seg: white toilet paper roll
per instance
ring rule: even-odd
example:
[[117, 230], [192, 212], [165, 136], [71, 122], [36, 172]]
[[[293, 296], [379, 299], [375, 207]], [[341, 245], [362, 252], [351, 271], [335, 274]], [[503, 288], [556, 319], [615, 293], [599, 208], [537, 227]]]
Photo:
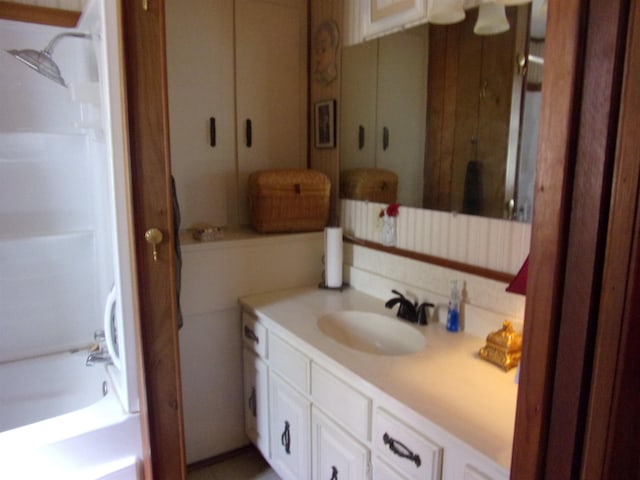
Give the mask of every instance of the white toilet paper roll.
[[331, 288], [338, 288], [342, 286], [342, 270], [343, 256], [342, 233], [342, 228], [338, 227], [327, 227], [324, 231], [325, 270], [325, 286]]

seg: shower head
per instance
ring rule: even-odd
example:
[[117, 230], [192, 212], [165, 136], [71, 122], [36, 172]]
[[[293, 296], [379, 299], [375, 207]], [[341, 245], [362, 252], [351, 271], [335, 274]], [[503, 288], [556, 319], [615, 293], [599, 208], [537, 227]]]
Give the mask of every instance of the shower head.
[[91, 38], [90, 34], [78, 32], [65, 32], [55, 36], [49, 43], [43, 51], [37, 51], [32, 49], [14, 50], [16, 49], [6, 51], [28, 66], [49, 79], [63, 86], [67, 86], [62, 76], [59, 68], [52, 58], [53, 49], [59, 40], [65, 37], [86, 38]]

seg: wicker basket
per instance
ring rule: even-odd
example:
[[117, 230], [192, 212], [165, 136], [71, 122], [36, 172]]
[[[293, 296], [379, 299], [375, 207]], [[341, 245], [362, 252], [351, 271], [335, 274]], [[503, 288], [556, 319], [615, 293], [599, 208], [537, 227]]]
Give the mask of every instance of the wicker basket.
[[388, 170], [372, 168], [357, 168], [340, 171], [340, 197], [356, 200], [366, 200], [375, 202], [391, 204], [397, 202], [398, 176], [393, 172]]
[[329, 215], [330, 191], [330, 180], [326, 175], [318, 171], [310, 170], [266, 170], [252, 173], [249, 178], [249, 206], [250, 220], [254, 229], [261, 233], [276, 232], [298, 232], [322, 230], [327, 224]]

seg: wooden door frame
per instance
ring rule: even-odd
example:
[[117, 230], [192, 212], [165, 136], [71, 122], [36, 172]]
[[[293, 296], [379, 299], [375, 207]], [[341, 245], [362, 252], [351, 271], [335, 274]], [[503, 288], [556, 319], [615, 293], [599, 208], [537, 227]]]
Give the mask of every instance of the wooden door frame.
[[[166, 65], [164, 1], [133, 2], [123, 0], [121, 4], [126, 82], [132, 191], [134, 215], [134, 231], [138, 284], [144, 381], [146, 404], [142, 409], [148, 428], [148, 443], [145, 447], [145, 478], [178, 480], [186, 478], [186, 463], [178, 333], [173, 220]], [[158, 260], [154, 261], [151, 247], [145, 240], [145, 232], [152, 227], [160, 229], [165, 239], [158, 247]]]
[[[144, 10], [142, 3], [121, 0], [124, 53], [128, 133], [131, 164], [131, 184], [133, 197], [135, 252], [138, 289], [138, 305], [140, 313], [143, 372], [139, 372], [141, 414], [143, 426], [143, 446], [144, 478], [162, 480], [186, 479], [186, 462], [184, 441], [175, 283], [175, 262], [173, 245], [171, 186], [164, 20], [164, 2], [160, 0], [148, 1], [148, 10]], [[0, 1], [0, 18], [10, 20], [74, 28], [80, 16], [78, 12]], [[159, 246], [159, 262], [153, 262], [150, 247], [144, 240], [144, 231], [153, 226], [162, 229], [165, 239]]]
[[626, 57], [623, 80], [621, 107], [612, 194], [611, 215], [608, 230], [608, 244], [606, 249], [602, 291], [594, 353], [594, 367], [585, 440], [585, 454], [581, 474], [584, 479], [638, 478], [640, 474], [640, 463], [638, 459], [640, 422], [637, 415], [629, 415], [640, 403], [640, 392], [637, 387], [640, 380], [640, 351], [636, 348], [640, 341], [640, 304], [637, 300], [640, 296], [640, 210], [638, 194], [640, 183], [640, 137], [637, 133], [637, 120], [640, 107], [640, 1], [633, 0], [630, 7]]
[[[602, 348], [602, 355], [592, 360], [599, 333], [607, 322], [620, 328], [621, 315], [606, 319], [600, 314], [602, 291], [609, 287], [601, 277], [613, 264], [604, 256], [608, 244], [615, 243], [618, 232], [609, 229], [613, 171], [616, 164], [616, 147], [625, 51], [629, 0], [551, 0], [549, 7], [546, 48], [554, 54], [546, 56], [529, 276], [525, 320], [523, 363], [521, 372], [511, 473], [512, 478], [525, 479], [577, 478], [587, 467], [603, 469], [603, 463], [612, 459], [602, 454], [599, 459], [593, 454], [596, 450], [584, 436], [588, 430], [595, 434], [593, 401], [612, 396], [611, 386], [595, 375], [603, 362], [616, 364], [617, 355], [610, 359], [611, 349]], [[617, 250], [617, 255], [630, 257], [630, 252]], [[627, 401], [621, 396], [616, 402]]]

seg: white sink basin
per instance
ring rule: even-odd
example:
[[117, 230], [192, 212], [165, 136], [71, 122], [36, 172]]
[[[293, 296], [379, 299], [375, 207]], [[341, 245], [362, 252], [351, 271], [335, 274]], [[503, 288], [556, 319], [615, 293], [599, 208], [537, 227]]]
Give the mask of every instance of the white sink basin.
[[370, 312], [354, 311], [345, 311], [325, 315], [318, 319], [318, 326], [322, 333], [341, 344], [353, 349], [368, 353], [383, 355], [406, 355], [423, 350], [426, 345], [424, 337], [419, 330], [401, 320]]

